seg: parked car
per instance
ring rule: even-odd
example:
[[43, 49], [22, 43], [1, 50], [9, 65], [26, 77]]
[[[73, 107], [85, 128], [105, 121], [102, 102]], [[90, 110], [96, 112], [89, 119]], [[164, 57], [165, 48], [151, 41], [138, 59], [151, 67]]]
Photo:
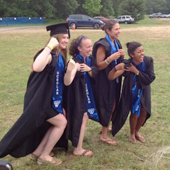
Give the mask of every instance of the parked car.
[[100, 20], [104, 22], [105, 24], [109, 19], [102, 16], [96, 16], [94, 17], [93, 18], [93, 19], [98, 20]]
[[130, 15], [124, 15], [120, 16], [114, 19], [116, 20], [120, 23], [129, 24], [134, 23], [135, 19], [134, 21], [134, 17], [133, 19]]
[[170, 14], [166, 14], [165, 16], [164, 14], [164, 18], [170, 18]]
[[152, 13], [154, 14], [150, 14], [149, 17], [150, 18], [161, 18], [162, 17], [162, 13]]
[[92, 19], [92, 18], [86, 15], [80, 14], [76, 14], [72, 15], [68, 15], [70, 16], [66, 19], [66, 21], [69, 25], [70, 28], [76, 27], [74, 28], [81, 27], [93, 27], [95, 29], [99, 29], [103, 24], [104, 26], [104, 22], [99, 20]]

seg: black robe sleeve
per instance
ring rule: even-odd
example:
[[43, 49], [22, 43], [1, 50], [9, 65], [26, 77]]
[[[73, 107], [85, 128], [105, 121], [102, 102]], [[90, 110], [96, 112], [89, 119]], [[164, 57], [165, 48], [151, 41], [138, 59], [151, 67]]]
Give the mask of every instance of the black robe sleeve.
[[[79, 140], [80, 131], [82, 123], [83, 116], [86, 111], [87, 113], [86, 106], [86, 99], [85, 84], [85, 80], [84, 73], [78, 71], [75, 76], [74, 80], [73, 81], [69, 86], [65, 86], [64, 89], [64, 107], [66, 111], [67, 118], [66, 137], [67, 139], [71, 140], [73, 146], [76, 148]], [[94, 77], [97, 73], [97, 68], [93, 65], [93, 61], [92, 64], [92, 72]], [[76, 63], [81, 63], [83, 62], [79, 59], [74, 59]], [[93, 82], [93, 78], [91, 78], [91, 82], [92, 86], [92, 88], [95, 82]]]
[[[43, 138], [45, 134], [51, 125], [46, 120], [46, 113], [52, 106], [52, 92], [54, 84], [55, 78], [56, 59], [53, 57], [51, 63], [45, 67], [45, 68], [42, 72], [36, 73], [38, 72], [33, 72], [31, 73], [28, 81], [27, 88], [24, 99], [24, 108], [23, 112], [19, 118], [8, 132], [2, 139], [0, 142], [0, 158], [5, 156], [9, 154], [13, 156], [14, 157], [22, 157], [27, 155], [33, 152], [37, 147]], [[67, 146], [63, 146], [66, 147], [67, 149]]]
[[[116, 101], [116, 105], [118, 102], [119, 102], [121, 86], [121, 77], [122, 76], [118, 77], [119, 81], [117, 84], [116, 80], [109, 81], [108, 79], [108, 75], [110, 71], [111, 71], [113, 67], [112, 63], [111, 63], [104, 69], [99, 71], [96, 77], [95, 78], [95, 82], [94, 95], [96, 103], [97, 110], [99, 115], [100, 122], [104, 127], [108, 127], [112, 114], [116, 114], [114, 113], [112, 113], [114, 102]], [[105, 59], [110, 56], [111, 52], [111, 48], [106, 38], [102, 38], [94, 44], [93, 49], [93, 57], [95, 60], [96, 63], [96, 56], [98, 47], [101, 45], [104, 47], [105, 51]], [[119, 41], [120, 40], [117, 40], [120, 50], [122, 47]], [[117, 104], [116, 106], [116, 110], [117, 108]]]
[[[112, 134], [114, 135], [123, 127], [131, 109], [132, 105], [132, 96], [131, 92], [133, 79], [134, 73], [128, 72], [126, 72], [122, 75], [125, 77], [124, 79], [122, 92], [120, 102], [118, 106], [118, 108], [115, 115], [113, 115], [112, 122], [113, 123], [112, 130]], [[144, 108], [147, 112], [147, 119], [150, 117], [151, 113], [151, 91], [150, 84], [154, 81], [155, 77], [153, 63], [153, 59], [150, 57], [146, 57], [145, 55], [144, 59], [146, 70], [146, 72], [140, 72], [138, 78], [137, 76], [137, 81], [138, 83], [144, 91], [143, 90], [143, 94], [141, 98], [141, 103]], [[131, 62], [129, 59], [128, 61], [124, 61], [126, 64]]]
[[153, 59], [150, 57], [145, 57], [145, 63], [147, 70], [146, 68], [146, 72], [140, 72], [138, 78], [139, 84], [140, 84], [142, 89], [143, 89], [147, 86], [154, 81], [155, 77], [154, 69], [153, 64]]

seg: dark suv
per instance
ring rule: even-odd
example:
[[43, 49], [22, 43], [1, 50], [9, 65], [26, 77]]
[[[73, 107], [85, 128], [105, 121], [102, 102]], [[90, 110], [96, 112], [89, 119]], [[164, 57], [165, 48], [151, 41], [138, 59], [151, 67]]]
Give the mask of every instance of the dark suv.
[[93, 27], [95, 29], [99, 29], [103, 24], [104, 26], [104, 22], [103, 22], [99, 20], [92, 19], [92, 18], [86, 15], [80, 14], [76, 14], [72, 15], [68, 15], [70, 16], [66, 19], [66, 23], [67, 21], [68, 23], [70, 27], [70, 28], [85, 27]]

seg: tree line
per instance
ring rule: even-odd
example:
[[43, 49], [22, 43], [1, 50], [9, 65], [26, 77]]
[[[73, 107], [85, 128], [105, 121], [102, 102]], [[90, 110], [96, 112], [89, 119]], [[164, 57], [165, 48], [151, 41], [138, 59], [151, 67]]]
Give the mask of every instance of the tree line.
[[65, 19], [71, 14], [79, 13], [80, 14], [86, 14], [92, 17], [96, 15], [101, 15], [107, 17], [113, 16], [116, 17], [124, 14], [131, 15], [137, 20], [143, 19], [144, 15], [146, 14], [150, 14], [156, 12], [161, 12], [166, 14], [170, 14], [170, 0], [114, 0], [0, 0], [0, 17], [44, 17], [47, 19]]

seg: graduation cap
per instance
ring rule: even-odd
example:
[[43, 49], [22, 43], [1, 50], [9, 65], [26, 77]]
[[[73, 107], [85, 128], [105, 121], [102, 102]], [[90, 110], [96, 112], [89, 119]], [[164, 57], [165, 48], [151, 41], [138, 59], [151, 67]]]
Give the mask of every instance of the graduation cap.
[[68, 35], [70, 39], [70, 35], [68, 23], [59, 23], [61, 24], [50, 25], [46, 27], [47, 31], [51, 31], [50, 34], [50, 36], [52, 36], [56, 34], [68, 34]]

